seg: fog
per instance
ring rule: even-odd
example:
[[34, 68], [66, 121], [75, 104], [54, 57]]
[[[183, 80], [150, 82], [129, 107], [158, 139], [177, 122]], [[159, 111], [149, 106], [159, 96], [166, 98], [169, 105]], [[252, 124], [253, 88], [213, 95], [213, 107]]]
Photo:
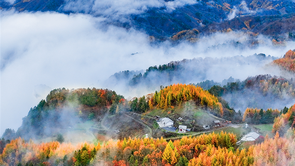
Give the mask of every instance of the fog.
[[60, 7], [60, 9], [58, 10], [65, 11], [81, 12], [85, 13], [97, 15], [103, 15], [109, 17], [115, 18], [119, 18], [119, 16], [133, 14], [139, 14], [144, 12], [148, 10], [148, 8], [156, 8], [165, 7], [167, 11], [168, 12], [173, 10], [177, 7], [181, 7], [185, 5], [198, 3], [197, 2], [196, 0], [179, 0], [169, 1], [165, 2], [164, 0], [111, 0], [113, 1], [107, 0], [75, 0], [77, 1], [70, 0], [66, 0], [64, 5]]
[[[159, 44], [151, 44], [147, 35], [134, 29], [126, 30], [122, 28], [110, 26], [106, 26], [101, 22], [105, 19], [97, 17], [95, 18], [87, 15], [75, 14], [68, 15], [56, 13], [25, 13], [5, 12], [1, 11], [1, 60], [0, 64], [1, 76], [1, 122], [0, 133], [3, 133], [6, 128], [11, 128], [16, 130], [22, 123], [22, 118], [26, 116], [30, 108], [36, 106], [40, 100], [45, 98], [49, 91], [55, 88], [65, 87], [70, 89], [73, 88], [88, 87], [107, 88], [107, 86], [102, 86], [102, 82], [109, 78], [114, 73], [125, 70], [144, 70], [151, 66], [165, 64], [171, 61], [175, 61], [200, 57], [231, 57], [237, 55], [249, 56], [255, 53], [262, 53], [276, 57], [282, 57], [286, 51], [295, 46], [294, 42], [289, 42], [284, 46], [273, 46], [270, 40], [262, 36], [257, 37], [261, 42], [261, 46], [252, 48], [248, 47], [236, 48], [236, 46], [231, 44], [233, 40], [238, 40], [242, 43], [248, 41], [244, 33], [234, 32], [223, 34], [215, 34], [211, 36], [203, 37], [195, 44], [184, 42], [174, 45], [167, 41]], [[138, 94], [124, 91], [121, 87], [114, 87], [114, 89], [127, 98], [136, 95], [142, 95], [147, 92], [139, 90]]]

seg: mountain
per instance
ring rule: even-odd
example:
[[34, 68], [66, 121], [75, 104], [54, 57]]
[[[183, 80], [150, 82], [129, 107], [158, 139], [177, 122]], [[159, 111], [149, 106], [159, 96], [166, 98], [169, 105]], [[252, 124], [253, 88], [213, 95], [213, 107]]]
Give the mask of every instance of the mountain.
[[[214, 80], [219, 79], [223, 80], [230, 77], [240, 77], [242, 72], [249, 71], [247, 75], [255, 75], [260, 72], [252, 73], [250, 71], [256, 71], [252, 69], [262, 72], [266, 72], [261, 67], [272, 62], [276, 57], [267, 56], [264, 54], [255, 54], [255, 55], [244, 57], [246, 56], [236, 56], [224, 58], [205, 58], [185, 59], [181, 61], [174, 61], [167, 64], [156, 66], [152, 66], [148, 68], [145, 72], [139, 72], [129, 71], [129, 70], [116, 73], [113, 75], [106, 81], [108, 85], [116, 86], [123, 84], [128, 87], [144, 87], [152, 89], [156, 88], [162, 85], [164, 86], [176, 83], [195, 83], [207, 80]], [[219, 71], [221, 67], [224, 71]]]
[[17, 0], [11, 5], [2, 0], [0, 4], [2, 9], [8, 9], [13, 8], [19, 11], [31, 11], [33, 12], [40, 11], [44, 12], [49, 11], [54, 11], [62, 13], [83, 13], [106, 18], [105, 23], [109, 25], [114, 25], [127, 28], [132, 28], [143, 31], [159, 40], [176, 39], [174, 36], [184, 32], [192, 33], [189, 31], [195, 29], [197, 33], [187, 34], [189, 39], [194, 38], [189, 41], [195, 41], [198, 36], [208, 34], [215, 32], [224, 32], [229, 30], [240, 31], [244, 31], [254, 36], [261, 34], [269, 36], [278, 41], [294, 39], [295, 27], [294, 21], [295, 17], [295, 2], [291, 0], [276, 1], [278, 0], [245, 0], [241, 1], [225, 0], [217, 0], [211, 1], [205, 0], [201, 0], [186, 2], [179, 0], [171, 0], [167, 1], [159, 0], [154, 3], [139, 0], [136, 4], [126, 1], [121, 4], [114, 4], [111, 2], [101, 2], [93, 0], [82, 1], [78, 0]]

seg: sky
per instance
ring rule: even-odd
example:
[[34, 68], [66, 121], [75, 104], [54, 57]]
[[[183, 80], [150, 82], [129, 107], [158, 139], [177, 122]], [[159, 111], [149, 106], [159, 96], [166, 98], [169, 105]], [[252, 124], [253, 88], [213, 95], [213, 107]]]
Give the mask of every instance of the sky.
[[[294, 43], [286, 43], [286, 47], [273, 47], [269, 39], [260, 35], [259, 40], [265, 44], [256, 48], [249, 48], [237, 49], [228, 43], [233, 40], [238, 40], [241, 42], [246, 42], [248, 37], [241, 33], [237, 33], [233, 32], [225, 34], [216, 34], [201, 38], [201, 42], [194, 44], [183, 42], [177, 45], [166, 42], [155, 45], [150, 43], [148, 35], [133, 29], [128, 30], [112, 26], [106, 27], [102, 22], [105, 18], [93, 17], [88, 15], [76, 14], [67, 15], [53, 12], [19, 13], [11, 11], [7, 12], [1, 11], [1, 43], [0, 43], [1, 55], [0, 59], [1, 85], [0, 91], [1, 95], [1, 101], [0, 106], [1, 110], [0, 135], [8, 128], [17, 129], [22, 124], [22, 118], [26, 116], [30, 108], [36, 106], [41, 99], [45, 99], [50, 90], [57, 88], [85, 88], [89, 87], [104, 88], [108, 87], [102, 83], [114, 73], [125, 70], [145, 70], [150, 66], [166, 64], [172, 61], [202, 57], [229, 57], [239, 55], [248, 56], [257, 53], [261, 53], [278, 57], [282, 57], [287, 50], [293, 49]], [[148, 92], [142, 91], [138, 94], [129, 93], [123, 90], [124, 87], [115, 87], [111, 90], [116, 90], [127, 98], [134, 97], [134, 95], [142, 95]]]

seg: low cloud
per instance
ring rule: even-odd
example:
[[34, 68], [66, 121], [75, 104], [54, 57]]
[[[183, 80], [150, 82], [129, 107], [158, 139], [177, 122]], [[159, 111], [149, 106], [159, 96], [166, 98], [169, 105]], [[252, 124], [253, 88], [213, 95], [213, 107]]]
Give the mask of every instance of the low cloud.
[[242, 15], [246, 14], [249, 15], [253, 15], [262, 10], [252, 10], [248, 8], [247, 3], [243, 0], [240, 4], [239, 6], [234, 6], [230, 13], [228, 15], [227, 19], [230, 20], [231, 20], [238, 16], [242, 14]]
[[[22, 124], [22, 118], [26, 116], [30, 108], [36, 106], [40, 100], [45, 98], [50, 89], [65, 87], [70, 88], [88, 87], [107, 88], [107, 86], [102, 86], [101, 82], [107, 79], [113, 74], [119, 71], [128, 70], [143, 70], [151, 66], [163, 64], [173, 61], [201, 57], [229, 57], [237, 55], [242, 55], [246, 56], [261, 52], [271, 56], [280, 57], [295, 43], [287, 43], [285, 47], [273, 47], [271, 43], [268, 39], [261, 36], [264, 42], [263, 46], [254, 48], [237, 48], [231, 44], [232, 40], [236, 40], [239, 35], [241, 41], [247, 41], [247, 39], [238, 33], [217, 34], [199, 39], [205, 41], [192, 44], [184, 42], [174, 46], [167, 41], [157, 45], [151, 45], [147, 35], [132, 29], [128, 30], [112, 26], [107, 27], [101, 23], [104, 19], [98, 17], [96, 18], [90, 16], [77, 14], [73, 15], [68, 15], [56, 13], [13, 13], [1, 12], [1, 60], [0, 64], [1, 80], [1, 121], [0, 134], [7, 128], [17, 129]], [[132, 93], [123, 93], [122, 86], [113, 88], [127, 97], [134, 97]], [[143, 94], [146, 92], [142, 91], [139, 93]]]
[[134, 14], [138, 14], [142, 13], [146, 11], [150, 8], [158, 8], [163, 7], [167, 9], [167, 11], [169, 11], [173, 10], [178, 7], [181, 7], [186, 5], [198, 3], [197, 2], [196, 0], [179, 0], [167, 1], [167, 2], [163, 0], [111, 0], [113, 1], [107, 0], [74, 0], [76, 1], [71, 0], [67, 0], [66, 2], [59, 10], [65, 11], [82, 12], [95, 15], [102, 15], [110, 17], [118, 17], [124, 15]]

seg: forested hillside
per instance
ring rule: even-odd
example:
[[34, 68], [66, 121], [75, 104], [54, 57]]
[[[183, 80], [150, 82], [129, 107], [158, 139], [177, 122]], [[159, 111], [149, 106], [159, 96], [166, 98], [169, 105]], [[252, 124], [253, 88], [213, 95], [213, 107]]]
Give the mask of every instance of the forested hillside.
[[286, 78], [267, 75], [258, 75], [260, 76], [250, 77], [243, 81], [236, 82], [232, 82], [222, 87], [217, 85], [210, 88], [209, 91], [213, 95], [223, 97], [227, 102], [228, 100], [229, 105], [237, 110], [245, 110], [247, 107], [252, 108], [267, 109], [272, 108], [283, 109], [287, 105], [293, 104], [295, 95], [295, 84], [294, 79], [286, 79]]
[[289, 50], [284, 56], [284, 57], [273, 61], [274, 63], [275, 64], [288, 71], [295, 72], [295, 50], [291, 51], [293, 50]]
[[[5, 3], [5, 1], [0, 4], [2, 9], [9, 9], [14, 8], [19, 12], [28, 11], [54, 11], [62, 13], [81, 13], [108, 18], [105, 21], [106, 25], [113, 25], [123, 27], [127, 29], [132, 28], [146, 32], [148, 35], [161, 40], [166, 40], [171, 37], [174, 40], [185, 39], [194, 42], [200, 37], [198, 34], [205, 35], [217, 32], [225, 32], [229, 30], [238, 31], [243, 31], [252, 35], [252, 38], [249, 44], [260, 42], [255, 36], [259, 34], [267, 35], [274, 39], [279, 41], [288, 40], [294, 40], [294, 13], [295, 9], [293, 0], [275, 1], [277, 0], [250, 0], [238, 1], [226, 0], [210, 1], [206, 0], [188, 1], [181, 1], [173, 0], [149, 2], [139, 2], [135, 5], [128, 1], [125, 1], [120, 4], [113, 4], [113, 2], [85, 1], [84, 4], [80, 1], [74, 1], [70, 0], [66, 1], [60, 0], [40, 1], [34, 0], [26, 1], [16, 0], [13, 4]], [[196, 29], [198, 33], [190, 33], [192, 29]], [[178, 35], [184, 32], [187, 35]], [[140, 6], [145, 4], [145, 8]]]
[[[148, 68], [145, 72], [140, 73], [128, 70], [117, 73], [111, 76], [107, 83], [114, 86], [120, 85], [124, 85], [132, 87], [146, 87], [152, 89], [161, 85], [165, 86], [176, 83], [185, 83], [187, 84], [192, 83], [196, 83], [207, 80], [212, 80], [221, 79], [218, 77], [222, 75], [222, 79], [233, 77], [235, 80], [244, 76], [238, 73], [247, 71], [246, 72], [250, 74], [256, 74], [251, 72], [256, 70], [263, 72], [266, 72], [261, 68], [265, 65], [273, 61], [276, 57], [267, 56], [264, 54], [257, 54], [250, 56], [236, 56], [225, 58], [203, 58], [187, 59], [180, 61], [171, 62], [167, 64], [156, 66], [152, 66]], [[220, 68], [224, 69], [221, 74]], [[239, 65], [239, 68], [235, 67]]]
[[116, 92], [106, 89], [98, 89], [94, 88], [90, 89], [82, 89], [69, 90], [64, 88], [62, 89], [54, 89], [47, 95], [46, 100], [41, 100], [38, 105], [30, 109], [28, 114], [23, 120], [22, 126], [18, 129], [16, 133], [16, 137], [20, 136], [24, 138], [41, 138], [47, 136], [52, 136], [63, 132], [64, 129], [67, 129], [82, 121], [96, 119], [100, 119], [109, 109], [113, 105], [125, 102], [123, 96], [115, 94]]
[[295, 0], [0, 0], [0, 23], [1, 27], [0, 58], [0, 166], [295, 166], [295, 49]]

